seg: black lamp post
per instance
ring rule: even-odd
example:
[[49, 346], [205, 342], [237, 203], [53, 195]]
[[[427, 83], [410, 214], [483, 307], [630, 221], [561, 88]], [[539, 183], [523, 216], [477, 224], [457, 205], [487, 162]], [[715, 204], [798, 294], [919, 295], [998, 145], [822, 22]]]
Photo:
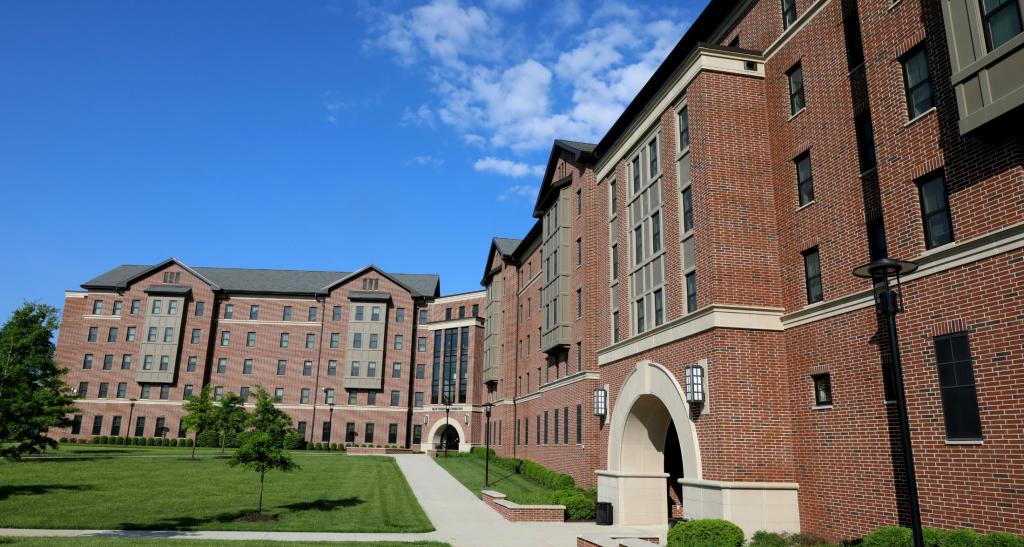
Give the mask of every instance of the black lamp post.
[[126, 441], [129, 436], [133, 411], [137, 400], [136, 398], [129, 399], [130, 403], [130, 409], [128, 419], [126, 426], [126, 430], [125, 437]]
[[448, 453], [448, 441], [450, 434], [449, 416], [451, 407], [451, 398], [445, 395], [442, 401], [445, 407], [445, 415], [446, 415], [444, 432], [441, 438], [444, 449], [444, 456], [447, 457]]
[[489, 444], [491, 436], [491, 428], [490, 421], [492, 410], [494, 404], [489, 402], [483, 405], [484, 407], [486, 419], [485, 438], [485, 486], [489, 486], [489, 459], [490, 451]]
[[324, 391], [325, 395], [325, 401], [328, 401], [329, 412], [328, 433], [328, 439], [324, 442], [330, 442], [330, 437], [333, 436], [333, 417], [334, 401], [332, 396], [329, 400], [328, 395], [329, 390], [326, 387]]
[[[853, 273], [859, 277], [873, 280], [876, 312], [886, 323], [892, 363], [892, 374], [900, 427], [900, 434], [910, 510], [912, 533], [915, 547], [924, 547], [922, 526], [909, 426], [908, 414], [896, 323], [896, 315], [904, 311], [900, 277], [918, 270], [916, 263], [883, 257], [855, 269]], [[890, 279], [895, 279], [895, 286], [890, 285]]]

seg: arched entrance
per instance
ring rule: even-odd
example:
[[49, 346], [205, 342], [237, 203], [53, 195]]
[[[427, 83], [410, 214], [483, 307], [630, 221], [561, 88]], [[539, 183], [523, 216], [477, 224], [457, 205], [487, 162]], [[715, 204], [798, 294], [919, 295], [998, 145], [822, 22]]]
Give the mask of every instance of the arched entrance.
[[440, 451], [444, 450], [453, 451], [459, 451], [460, 438], [459, 433], [452, 425], [441, 426], [436, 435], [434, 441], [434, 449]]
[[638, 526], [667, 526], [670, 516], [681, 516], [681, 508], [682, 494], [678, 479], [683, 477], [701, 479], [701, 469], [696, 431], [677, 380], [665, 367], [649, 361], [642, 361], [636, 365], [616, 397], [610, 420], [607, 470], [598, 472], [599, 500], [612, 502], [615, 524]]
[[443, 450], [444, 443], [448, 443], [448, 450], [453, 451], [468, 452], [470, 448], [469, 440], [463, 430], [459, 420], [451, 419], [446, 422], [443, 417], [433, 423], [420, 446], [420, 450]]

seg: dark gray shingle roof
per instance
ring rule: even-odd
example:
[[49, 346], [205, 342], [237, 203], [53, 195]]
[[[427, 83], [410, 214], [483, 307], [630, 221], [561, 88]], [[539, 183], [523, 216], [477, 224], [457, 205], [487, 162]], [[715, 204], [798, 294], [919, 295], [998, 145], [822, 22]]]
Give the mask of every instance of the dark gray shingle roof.
[[504, 257], [512, 254], [521, 242], [521, 239], [516, 239], [495, 237], [493, 240], [495, 247]]
[[[192, 270], [228, 292], [312, 294], [350, 275], [353, 272], [312, 271], [233, 268], [195, 267]], [[83, 284], [82, 288], [108, 288], [123, 287], [125, 282], [153, 267], [149, 265], [121, 265]], [[440, 281], [437, 274], [387, 274], [409, 288], [413, 295], [432, 297], [438, 294]]]
[[595, 144], [562, 139], [556, 139], [555, 143], [575, 150], [576, 151], [584, 153], [591, 153], [598, 146]]

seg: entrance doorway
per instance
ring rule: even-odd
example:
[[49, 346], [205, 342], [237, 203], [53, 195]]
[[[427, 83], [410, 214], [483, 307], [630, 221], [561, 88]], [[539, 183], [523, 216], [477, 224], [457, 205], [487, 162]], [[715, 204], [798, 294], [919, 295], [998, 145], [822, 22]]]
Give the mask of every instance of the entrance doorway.
[[435, 449], [441, 451], [446, 449], [450, 451], [458, 451], [459, 449], [460, 439], [458, 431], [451, 425], [446, 425], [439, 429], [435, 439]]

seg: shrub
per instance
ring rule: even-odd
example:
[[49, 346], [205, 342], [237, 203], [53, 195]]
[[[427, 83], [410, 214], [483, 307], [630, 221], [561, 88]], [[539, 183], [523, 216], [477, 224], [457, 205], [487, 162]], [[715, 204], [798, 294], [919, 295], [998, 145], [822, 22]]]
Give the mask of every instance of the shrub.
[[198, 447], [219, 447], [219, 434], [214, 431], [205, 431], [198, 434], [196, 441]]
[[523, 460], [520, 466], [521, 472], [523, 475], [551, 489], [556, 490], [570, 489], [575, 487], [575, 480], [570, 476], [552, 471], [534, 462], [527, 460]]
[[338, 446], [337, 443], [330, 443], [330, 450], [334, 451], [338, 450]]
[[889, 526], [878, 529], [864, 538], [862, 545], [865, 547], [913, 547], [912, 533], [910, 529], [894, 526]]
[[679, 523], [669, 531], [667, 546], [672, 547], [741, 547], [744, 543], [744, 533], [738, 526], [728, 521], [719, 519], [700, 519]]
[[975, 544], [979, 547], [1024, 547], [1024, 539], [1007, 532], [993, 532], [979, 538]]
[[977, 545], [980, 538], [979, 534], [973, 530], [969, 529], [961, 529], [945, 532], [939, 541], [939, 547], [973, 547]]
[[596, 499], [591, 499], [587, 492], [579, 489], [569, 489], [554, 492], [550, 497], [551, 499], [549, 503], [559, 505], [565, 506], [568, 520], [589, 520], [595, 518], [596, 514]]
[[347, 448], [345, 444], [344, 443], [340, 443], [339, 445], [339, 449], [343, 452], [347, 452]]
[[779, 533], [762, 531], [757, 531], [751, 538], [748, 547], [790, 547], [792, 544], [791, 536], [785, 535]]
[[283, 445], [285, 449], [293, 450], [296, 449], [301, 449], [305, 447], [305, 441], [303, 435], [296, 431], [294, 431], [287, 434], [284, 438]]

